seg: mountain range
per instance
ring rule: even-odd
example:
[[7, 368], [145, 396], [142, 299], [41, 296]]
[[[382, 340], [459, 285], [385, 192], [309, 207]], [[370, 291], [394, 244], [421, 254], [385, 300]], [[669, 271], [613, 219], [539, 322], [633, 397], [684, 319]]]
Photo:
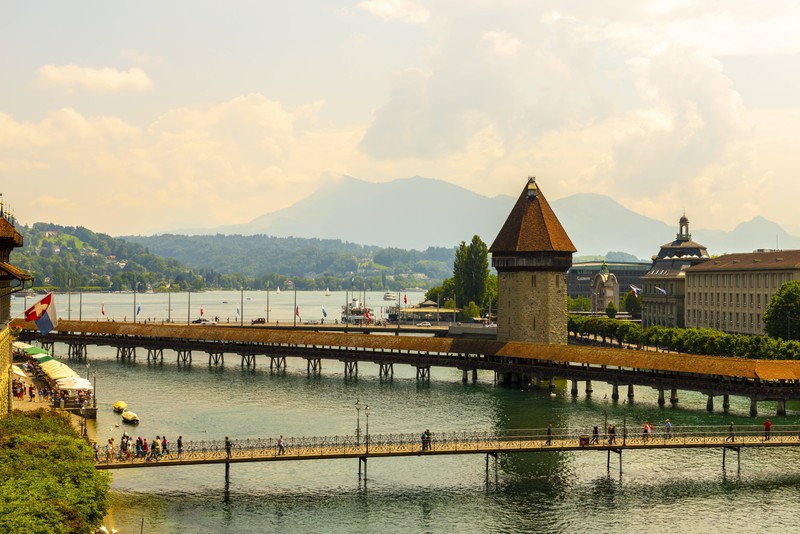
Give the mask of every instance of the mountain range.
[[[327, 183], [304, 199], [287, 208], [259, 216], [247, 223], [207, 229], [182, 230], [173, 232], [192, 235], [231, 234], [336, 239], [359, 244], [420, 250], [430, 247], [452, 247], [477, 235], [490, 246], [517, 199], [507, 195], [487, 197], [447, 182], [417, 176], [384, 183], [373, 183], [346, 176]], [[579, 193], [560, 199], [548, 201], [578, 250], [577, 255], [604, 255], [610, 251], [622, 251], [646, 260], [658, 252], [660, 245], [674, 240], [682, 212], [677, 208], [673, 225], [639, 214], [623, 206], [609, 196], [591, 193]], [[706, 246], [711, 255], [776, 248], [791, 249], [800, 248], [800, 239], [789, 235], [777, 224], [759, 216], [740, 224], [731, 232], [690, 228], [693, 240]]]

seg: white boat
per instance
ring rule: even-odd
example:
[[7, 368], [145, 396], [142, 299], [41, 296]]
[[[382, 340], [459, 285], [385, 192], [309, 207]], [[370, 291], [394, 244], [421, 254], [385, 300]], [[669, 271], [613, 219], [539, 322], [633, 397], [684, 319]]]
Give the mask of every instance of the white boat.
[[357, 298], [353, 298], [351, 302], [347, 305], [342, 307], [341, 321], [344, 323], [355, 324], [370, 324], [375, 320], [373, 310], [369, 308], [358, 300]]
[[384, 293], [383, 298], [384, 301], [393, 301], [397, 300], [397, 297], [395, 293], [388, 291]]
[[326, 288], [325, 295], [326, 296], [330, 296], [331, 294], [329, 288]]
[[280, 287], [278, 286], [277, 285], [276, 293], [279, 294], [281, 293]]
[[123, 422], [131, 424], [139, 424], [140, 422], [138, 415], [130, 411], [126, 410], [122, 412], [122, 416]]

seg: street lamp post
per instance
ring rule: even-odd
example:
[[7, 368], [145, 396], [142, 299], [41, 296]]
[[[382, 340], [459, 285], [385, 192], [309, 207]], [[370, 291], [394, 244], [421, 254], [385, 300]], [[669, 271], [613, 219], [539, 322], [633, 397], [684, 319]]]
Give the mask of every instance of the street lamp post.
[[244, 313], [243, 306], [243, 287], [240, 287], [240, 326], [243, 326], [243, 317]]
[[357, 416], [356, 439], [356, 444], [360, 446], [360, 408], [361, 410], [359, 399], [356, 400], [355, 407], [357, 412]]
[[269, 295], [270, 283], [268, 280], [266, 288], [267, 292], [266, 301], [266, 323], [268, 324], [270, 323], [269, 316], [270, 307], [269, 304]]
[[95, 370], [93, 373], [93, 393], [92, 397], [93, 403], [93, 408], [96, 408], [97, 391], [96, 384], [96, 376], [97, 372]]
[[187, 325], [192, 323], [191, 322], [191, 314], [190, 310], [191, 306], [191, 288], [192, 287], [188, 286], [188, 293], [187, 314]]
[[366, 450], [367, 455], [369, 452], [369, 419], [370, 409], [368, 405], [365, 406], [366, 426], [365, 436]]
[[71, 320], [71, 279], [68, 279], [68, 320]]

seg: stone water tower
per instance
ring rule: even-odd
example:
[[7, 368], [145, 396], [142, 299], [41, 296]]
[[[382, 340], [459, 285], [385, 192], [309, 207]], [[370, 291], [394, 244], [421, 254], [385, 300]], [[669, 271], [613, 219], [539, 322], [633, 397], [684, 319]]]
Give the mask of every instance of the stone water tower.
[[492, 255], [492, 265], [498, 272], [498, 341], [522, 341], [561, 344], [567, 343], [566, 272], [572, 265], [572, 256], [576, 249], [537, 185], [535, 179], [531, 177], [489, 250]]

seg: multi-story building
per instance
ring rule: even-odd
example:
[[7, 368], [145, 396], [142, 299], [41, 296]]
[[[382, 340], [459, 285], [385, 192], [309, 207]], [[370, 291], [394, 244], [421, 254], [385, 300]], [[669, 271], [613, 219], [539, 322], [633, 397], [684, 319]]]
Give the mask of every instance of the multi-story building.
[[11, 373], [12, 335], [9, 327], [10, 317], [10, 297], [13, 292], [22, 289], [25, 282], [32, 278], [9, 262], [11, 252], [14, 248], [21, 247], [23, 243], [23, 237], [15, 228], [13, 221], [4, 211], [2, 200], [0, 200], [0, 417], [4, 416], [9, 412], [11, 405]]
[[627, 293], [632, 286], [641, 287], [643, 277], [649, 270], [651, 262], [621, 262], [591, 261], [574, 263], [566, 275], [568, 296], [574, 299], [585, 297], [592, 299], [594, 294], [592, 284], [595, 276], [603, 272], [604, 265], [608, 273], [613, 273], [617, 280], [622, 294]]
[[686, 326], [685, 315], [685, 293], [686, 271], [691, 267], [707, 261], [709, 257], [706, 247], [691, 240], [688, 217], [684, 215], [679, 219], [679, 231], [674, 241], [662, 245], [658, 254], [654, 256], [652, 265], [642, 280], [642, 327], [657, 325], [668, 327], [682, 327]]
[[733, 333], [764, 334], [763, 316], [767, 306], [775, 292], [783, 283], [800, 279], [800, 249], [779, 251], [758, 251], [750, 253], [726, 254], [690, 268], [686, 271], [686, 327], [711, 328]]

